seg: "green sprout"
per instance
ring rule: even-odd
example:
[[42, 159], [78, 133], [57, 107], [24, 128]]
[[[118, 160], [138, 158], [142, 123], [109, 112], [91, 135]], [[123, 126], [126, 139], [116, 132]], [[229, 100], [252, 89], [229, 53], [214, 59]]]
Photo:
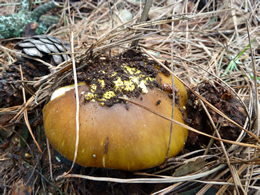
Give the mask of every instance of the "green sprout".
[[229, 64], [222, 75], [221, 75], [222, 77], [226, 75], [229, 72], [231, 72], [235, 70], [237, 71], [239, 70], [237, 66], [237, 65], [242, 64], [240, 60], [239, 59], [247, 50], [248, 49], [250, 48], [250, 44], [251, 44], [255, 41], [255, 37], [240, 53], [233, 58], [232, 59], [229, 63]]

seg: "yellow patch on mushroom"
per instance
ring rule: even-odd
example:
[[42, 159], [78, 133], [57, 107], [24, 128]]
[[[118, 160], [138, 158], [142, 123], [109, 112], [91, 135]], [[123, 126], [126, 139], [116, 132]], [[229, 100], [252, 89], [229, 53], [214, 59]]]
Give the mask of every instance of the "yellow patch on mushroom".
[[94, 98], [94, 94], [90, 92], [89, 92], [85, 95], [85, 99], [90, 101], [91, 100]]
[[[113, 89], [109, 89], [109, 91], [107, 91], [103, 92], [103, 97], [101, 98], [97, 98], [97, 96], [96, 92], [98, 88], [98, 84], [102, 90], [106, 87], [106, 81], [101, 79], [97, 79], [98, 83], [91, 84], [90, 87], [90, 92], [89, 92], [85, 95], [85, 99], [88, 101], [95, 102], [96, 99], [102, 106], [108, 100], [116, 96], [116, 92], [133, 92], [136, 88], [140, 88], [144, 94], [149, 92], [148, 91], [147, 86], [150, 82], [155, 81], [155, 78], [150, 77], [144, 74], [139, 70], [133, 67], [131, 67], [126, 64], [122, 64], [123, 72], [124, 70], [125, 74], [129, 76], [127, 80], [127, 78], [122, 79], [120, 76], [116, 77], [117, 73], [117, 72], [108, 73], [111, 75], [108, 77], [113, 79], [113, 83], [115, 84]], [[102, 73], [107, 74], [105, 70], [100, 70]]]
[[102, 89], [105, 87], [105, 81], [100, 79], [98, 79], [99, 82]]
[[91, 90], [89, 90], [93, 93], [96, 91], [97, 87], [97, 85], [95, 84], [93, 84], [89, 87], [91, 87]]
[[128, 66], [124, 64], [124, 65], [121, 66], [125, 67], [125, 71], [124, 72], [131, 74], [129, 75], [140, 74], [141, 72], [142, 71], [135, 69], [137, 68], [133, 68]]
[[125, 91], [129, 91], [127, 92], [132, 91], [136, 88], [135, 87], [133, 83], [132, 80], [127, 80], [129, 81], [124, 81], [124, 86], [123, 90]]
[[111, 75], [111, 77], [113, 77], [117, 75], [117, 72], [113, 72]]
[[119, 76], [118, 78], [117, 76], [117, 80], [112, 82], [116, 83], [115, 84], [115, 90], [118, 91], [118, 89], [121, 93], [122, 89], [123, 87], [124, 89], [124, 83]]
[[102, 96], [106, 99], [110, 99], [115, 96], [115, 93], [112, 91], [108, 91]]

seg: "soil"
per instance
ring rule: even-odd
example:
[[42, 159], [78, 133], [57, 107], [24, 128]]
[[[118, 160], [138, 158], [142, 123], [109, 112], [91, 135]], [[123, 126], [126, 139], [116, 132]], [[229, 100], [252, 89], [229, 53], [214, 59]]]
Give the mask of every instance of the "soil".
[[[231, 119], [236, 122], [242, 127], [247, 116], [245, 111], [239, 102], [229, 91], [225, 89], [217, 83], [212, 84], [207, 81], [201, 83], [193, 89], [196, 91], [206, 99], [210, 103], [220, 111]], [[186, 107], [188, 111], [188, 118], [187, 122], [194, 128], [213, 136], [214, 131], [206, 113], [203, 108], [198, 99], [190, 90], [187, 95], [189, 98], [187, 102]], [[228, 121], [207, 106], [206, 106], [210, 115], [212, 118], [215, 124], [221, 124], [219, 131], [221, 138], [231, 140], [236, 140], [241, 132], [241, 129], [232, 123]], [[186, 142], [190, 145], [196, 145], [196, 143], [207, 145], [209, 140], [209, 139], [205, 137], [189, 131], [189, 141]]]

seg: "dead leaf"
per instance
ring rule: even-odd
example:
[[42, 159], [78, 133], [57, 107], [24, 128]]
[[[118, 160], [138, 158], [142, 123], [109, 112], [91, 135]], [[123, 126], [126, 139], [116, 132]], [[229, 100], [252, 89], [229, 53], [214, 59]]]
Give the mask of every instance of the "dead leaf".
[[176, 169], [172, 176], [177, 177], [189, 174], [197, 171], [203, 168], [206, 163], [206, 161], [202, 158], [198, 158], [194, 161], [190, 161], [187, 163], [183, 165]]

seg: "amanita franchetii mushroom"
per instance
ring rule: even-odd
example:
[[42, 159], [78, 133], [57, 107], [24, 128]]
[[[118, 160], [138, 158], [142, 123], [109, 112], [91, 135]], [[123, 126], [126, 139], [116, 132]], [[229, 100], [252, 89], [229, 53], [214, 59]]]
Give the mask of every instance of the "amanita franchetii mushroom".
[[[139, 170], [153, 167], [159, 165], [164, 162], [167, 155], [168, 148], [170, 146], [169, 157], [173, 157], [179, 153], [183, 147], [188, 134], [187, 129], [174, 124], [173, 127], [171, 145], [169, 146], [169, 141], [171, 122], [136, 105], [119, 100], [117, 96], [124, 96], [161, 114], [171, 117], [172, 109], [172, 100], [169, 96], [169, 92], [164, 91], [158, 87], [158, 83], [169, 82], [171, 77], [168, 78], [161, 73], [152, 75], [151, 71], [145, 72], [148, 63], [144, 62], [122, 63], [121, 61], [112, 63], [101, 63], [99, 70], [95, 70], [95, 74], [86, 79], [86, 83], [82, 83], [78, 86], [79, 96], [79, 139], [78, 152], [76, 163], [83, 166], [90, 167], [100, 167], [125, 170]], [[76, 134], [76, 102], [74, 86], [69, 86], [58, 89], [54, 94], [51, 101], [45, 106], [43, 111], [45, 132], [47, 137], [54, 148], [69, 160], [73, 160], [75, 148]], [[187, 98], [186, 90], [179, 80], [175, 79], [176, 95], [178, 98], [174, 108], [174, 119], [183, 123], [183, 114], [182, 110]], [[142, 65], [142, 70], [137, 69], [136, 64]]]

